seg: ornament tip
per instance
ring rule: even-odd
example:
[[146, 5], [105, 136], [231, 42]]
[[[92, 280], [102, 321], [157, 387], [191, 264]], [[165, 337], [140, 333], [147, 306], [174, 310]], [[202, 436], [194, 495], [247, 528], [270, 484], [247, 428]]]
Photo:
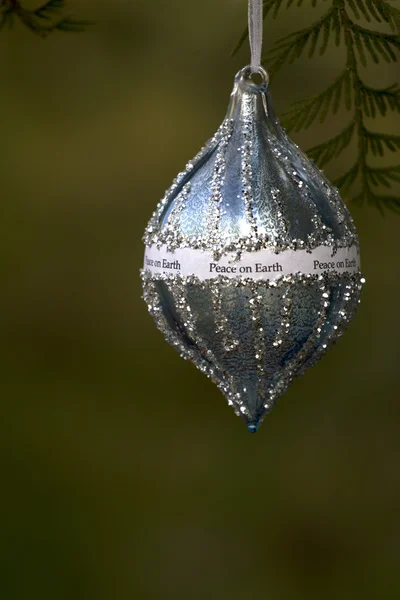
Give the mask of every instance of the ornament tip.
[[258, 430], [259, 425], [258, 421], [252, 421], [246, 424], [249, 432], [252, 433], [256, 433]]

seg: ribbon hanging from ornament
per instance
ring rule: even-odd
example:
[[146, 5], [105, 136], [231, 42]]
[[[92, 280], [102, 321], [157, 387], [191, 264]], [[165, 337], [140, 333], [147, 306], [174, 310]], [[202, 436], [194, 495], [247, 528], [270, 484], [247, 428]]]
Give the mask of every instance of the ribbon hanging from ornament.
[[251, 73], [257, 73], [261, 65], [262, 39], [263, 39], [263, 0], [249, 0], [248, 9], [248, 21], [249, 39], [251, 54]]

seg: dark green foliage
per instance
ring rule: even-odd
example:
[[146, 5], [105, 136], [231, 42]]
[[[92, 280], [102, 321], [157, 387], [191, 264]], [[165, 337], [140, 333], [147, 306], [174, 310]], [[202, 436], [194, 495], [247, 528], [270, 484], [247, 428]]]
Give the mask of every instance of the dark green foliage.
[[392, 182], [400, 182], [400, 165], [396, 166], [379, 168], [372, 168], [367, 172], [367, 176], [372, 184], [376, 186], [380, 184], [386, 187], [390, 187]]
[[383, 33], [376, 31], [371, 31], [357, 25], [353, 24], [351, 31], [359, 56], [360, 61], [365, 68], [367, 65], [367, 58], [366, 53], [369, 54], [373, 61], [377, 64], [382, 58], [388, 62], [396, 61], [397, 57], [395, 51], [400, 49], [400, 37], [397, 35]]
[[400, 112], [400, 90], [397, 83], [387, 88], [381, 89], [375, 89], [365, 85], [360, 80], [359, 85], [360, 96], [363, 109], [367, 117], [375, 118], [376, 114], [379, 113], [383, 116], [385, 116], [388, 109], [395, 111]]
[[[333, 182], [344, 192], [349, 189], [356, 179], [359, 173], [359, 166], [357, 162], [346, 172]], [[311, 152], [314, 150], [312, 148]]]
[[35, 10], [29, 10], [25, 9], [19, 0], [0, 0], [0, 30], [5, 26], [11, 27], [13, 25], [14, 17], [18, 18], [28, 29], [39, 36], [44, 37], [57, 30], [59, 31], [74, 32], [82, 31], [89, 25], [89, 21], [80, 21], [61, 15], [66, 7], [66, 0], [49, 0], [40, 6]]
[[314, 121], [318, 117], [321, 124], [325, 119], [330, 109], [335, 114], [339, 108], [342, 97], [345, 96], [346, 106], [350, 109], [352, 104], [351, 85], [351, 78], [349, 70], [344, 70], [334, 81], [333, 83], [320, 93], [305, 99], [294, 102], [292, 106], [285, 114], [285, 125], [290, 130], [300, 131], [301, 129], [309, 127]]
[[35, 11], [36, 16], [43, 18], [50, 19], [54, 18], [54, 13], [64, 8], [64, 0], [50, 0]]
[[383, 156], [386, 149], [394, 152], [400, 149], [400, 136], [395, 136], [387, 134], [381, 134], [372, 132], [365, 130], [364, 135], [365, 143], [367, 152], [371, 151], [373, 155]]
[[[307, 128], [317, 121], [323, 123], [329, 114], [336, 114], [342, 103], [352, 115], [348, 125], [335, 137], [310, 149], [307, 154], [321, 167], [337, 157], [357, 138], [357, 158], [353, 166], [334, 182], [345, 195], [354, 184], [360, 189], [352, 198], [353, 202], [374, 204], [382, 212], [386, 207], [400, 213], [400, 197], [379, 194], [379, 187], [390, 188], [392, 183], [400, 184], [400, 166], [376, 168], [367, 163], [368, 155], [381, 156], [388, 150], [394, 152], [400, 150], [400, 136], [370, 131], [365, 124], [365, 118], [373, 118], [386, 115], [388, 110], [400, 112], [400, 89], [398, 83], [384, 88], [376, 88], [366, 85], [361, 78], [359, 66], [367, 67], [370, 60], [375, 63], [397, 61], [400, 48], [400, 10], [385, 0], [333, 0], [323, 16], [309, 26], [278, 40], [264, 59], [272, 77], [283, 65], [292, 63], [303, 55], [312, 58], [316, 53], [323, 55], [329, 44], [333, 42], [338, 46], [344, 44], [347, 56], [343, 71], [329, 86], [313, 96], [294, 102], [282, 117], [288, 130], [299, 131]], [[274, 18], [282, 6], [289, 8], [295, 2], [299, 7], [305, 0], [264, 0], [264, 17], [271, 13]], [[376, 22], [387, 25], [389, 32], [383, 32], [361, 26], [353, 20], [363, 18], [369, 23]], [[248, 35], [245, 31], [235, 51], [242, 45]], [[324, 0], [312, 0], [312, 5], [320, 4]]]
[[319, 55], [324, 53], [328, 45], [331, 34], [334, 33], [336, 45], [340, 44], [340, 27], [337, 26], [337, 10], [332, 7], [325, 15], [308, 27], [278, 40], [270, 52], [268, 62], [269, 70], [272, 75], [281, 67], [286, 63], [292, 63], [301, 56], [306, 49], [308, 50], [308, 57], [311, 58], [318, 49]]
[[355, 129], [355, 123], [352, 122], [336, 136], [327, 142], [314, 147], [308, 152], [309, 156], [318, 164], [322, 167], [323, 166], [337, 156], [347, 147], [348, 147], [352, 139]]
[[7, 4], [0, 4], [0, 30], [1, 30], [5, 27], [11, 28], [13, 24], [13, 18], [14, 12], [11, 6]]

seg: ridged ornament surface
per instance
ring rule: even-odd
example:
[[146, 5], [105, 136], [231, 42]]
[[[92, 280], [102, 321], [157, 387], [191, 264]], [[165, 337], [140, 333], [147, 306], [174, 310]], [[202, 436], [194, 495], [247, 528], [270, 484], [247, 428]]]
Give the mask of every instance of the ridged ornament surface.
[[[266, 414], [295, 377], [314, 364], [341, 335], [356, 310], [363, 281], [360, 273], [358, 238], [351, 217], [338, 192], [284, 132], [273, 112], [266, 73], [262, 71], [262, 84], [254, 84], [248, 66], [236, 76], [226, 118], [215, 135], [178, 176], [158, 206], [147, 227], [144, 238], [148, 256], [164, 256], [159, 262], [146, 258], [142, 274], [145, 299], [158, 327], [183, 356], [190, 360], [216, 383], [236, 412], [244, 418], [250, 431], [255, 432]], [[254, 262], [253, 267], [240, 267], [245, 257], [274, 257], [260, 273], [262, 262]], [[180, 256], [191, 256], [190, 272], [184, 274]], [[296, 258], [309, 255], [310, 268], [301, 270]], [[210, 265], [209, 274], [196, 270], [196, 258]]]

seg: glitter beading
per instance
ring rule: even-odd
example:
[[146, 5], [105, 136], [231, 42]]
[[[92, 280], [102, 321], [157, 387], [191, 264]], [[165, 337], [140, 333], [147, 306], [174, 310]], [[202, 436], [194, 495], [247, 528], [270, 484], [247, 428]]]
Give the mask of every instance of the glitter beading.
[[227, 116], [215, 135], [177, 177], [159, 204], [145, 231], [144, 242], [148, 250], [142, 275], [145, 301], [159, 329], [184, 358], [190, 360], [218, 386], [236, 413], [244, 418], [250, 431], [255, 432], [265, 416], [294, 379], [317, 361], [343, 333], [358, 307], [363, 280], [360, 273], [358, 238], [352, 219], [337, 191], [317, 168], [288, 137], [275, 117], [266, 79], [260, 85], [253, 83], [248, 66], [236, 76]]

